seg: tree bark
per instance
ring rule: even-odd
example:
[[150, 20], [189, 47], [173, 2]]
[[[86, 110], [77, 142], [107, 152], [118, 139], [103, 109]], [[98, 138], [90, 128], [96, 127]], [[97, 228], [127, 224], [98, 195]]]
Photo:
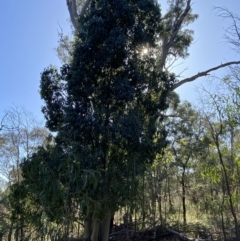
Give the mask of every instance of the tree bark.
[[183, 221], [185, 227], [187, 223], [186, 214], [186, 196], [185, 181], [185, 166], [183, 169], [181, 184], [182, 186], [182, 200], [183, 216]]
[[76, 4], [76, 0], [66, 0], [66, 3], [68, 7], [68, 9], [70, 16], [71, 21], [73, 26], [75, 30], [78, 30], [79, 28], [79, 24], [77, 18], [78, 20], [77, 8]]
[[110, 224], [111, 216], [112, 216], [109, 208], [107, 211], [107, 215], [105, 217], [102, 221], [101, 226], [100, 224], [100, 229], [99, 233], [100, 237], [100, 241], [108, 241], [109, 239], [109, 234]]
[[89, 218], [87, 218], [86, 220], [85, 218], [84, 225], [84, 229], [83, 240], [88, 240], [90, 238], [91, 234], [91, 221], [93, 221]]
[[94, 217], [92, 221], [92, 230], [91, 237], [91, 241], [98, 241], [99, 227], [99, 219], [96, 217]]
[[86, 1], [81, 10], [79, 16], [77, 12], [76, 0], [66, 0], [67, 5], [70, 16], [71, 21], [73, 26], [76, 32], [77, 31], [81, 31], [82, 27], [78, 20], [79, 17], [84, 16], [91, 2], [91, 0], [86, 0]]
[[11, 222], [11, 224], [8, 235], [8, 241], [11, 241], [12, 239], [12, 234], [13, 226], [13, 222]]

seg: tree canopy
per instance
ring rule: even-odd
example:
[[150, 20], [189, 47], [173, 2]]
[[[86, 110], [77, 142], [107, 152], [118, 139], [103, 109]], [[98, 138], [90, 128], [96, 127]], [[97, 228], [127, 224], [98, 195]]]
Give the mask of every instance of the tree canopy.
[[[43, 109], [47, 122], [47, 127], [52, 131], [57, 131], [56, 142], [56, 148], [63, 155], [62, 162], [67, 162], [71, 167], [71, 175], [75, 176], [75, 182], [72, 186], [78, 186], [78, 177], [84, 169], [98, 173], [97, 184], [93, 189], [89, 184], [80, 191], [95, 201], [87, 212], [83, 212], [86, 218], [101, 220], [112, 211], [116, 211], [119, 206], [125, 205], [128, 198], [129, 188], [133, 189], [134, 178], [143, 172], [148, 164], [152, 163], [157, 153], [161, 152], [166, 145], [164, 127], [158, 129], [156, 123], [160, 118], [159, 113], [167, 108], [166, 98], [174, 83], [174, 75], [162, 71], [157, 64], [156, 55], [157, 42], [163, 30], [159, 5], [152, 0], [112, 1], [101, 0], [92, 2], [84, 17], [79, 19], [82, 28], [74, 45], [74, 50], [71, 63], [62, 67], [60, 73], [52, 67], [48, 68], [42, 73], [41, 82], [41, 96], [45, 101], [46, 105]], [[146, 48], [148, 53], [143, 53]]]

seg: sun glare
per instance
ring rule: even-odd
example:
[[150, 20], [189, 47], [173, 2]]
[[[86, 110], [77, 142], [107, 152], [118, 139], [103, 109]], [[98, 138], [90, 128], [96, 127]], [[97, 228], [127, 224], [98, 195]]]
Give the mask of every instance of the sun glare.
[[146, 48], [145, 47], [142, 51], [142, 55], [144, 55], [148, 54], [148, 49]]

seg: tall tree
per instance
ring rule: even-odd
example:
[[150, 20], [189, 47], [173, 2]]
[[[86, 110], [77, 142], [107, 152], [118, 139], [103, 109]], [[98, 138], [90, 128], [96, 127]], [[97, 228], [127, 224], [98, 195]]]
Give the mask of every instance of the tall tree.
[[[162, 30], [160, 10], [158, 4], [152, 0], [110, 1], [101, 0], [92, 2], [86, 13], [79, 21], [81, 28], [74, 48], [73, 59], [70, 66], [63, 66], [60, 75], [56, 69], [50, 67], [42, 73], [41, 84], [41, 95], [47, 104], [43, 109], [47, 122], [47, 127], [52, 131], [57, 131], [56, 142], [56, 148], [65, 158], [64, 162], [71, 166], [68, 170], [75, 174], [75, 193], [78, 193], [78, 180], [85, 169], [97, 175], [97, 183], [94, 188], [90, 182], [80, 191], [84, 196], [78, 195], [78, 199], [81, 203], [85, 222], [84, 238], [91, 236], [92, 241], [97, 240], [101, 221], [100, 240], [108, 240], [109, 224], [111, 212], [116, 211], [119, 206], [125, 205], [130, 192], [134, 192], [134, 181], [136, 176], [143, 172], [147, 164], [152, 162], [157, 154], [166, 145], [164, 128], [158, 130], [155, 122], [159, 119], [158, 112], [167, 108], [165, 99], [173, 85], [174, 77], [164, 72], [157, 66], [155, 53], [158, 39]], [[86, 203], [85, 196], [94, 201]], [[88, 227], [92, 222], [92, 232]], [[147, 54], [143, 53], [146, 47]]]

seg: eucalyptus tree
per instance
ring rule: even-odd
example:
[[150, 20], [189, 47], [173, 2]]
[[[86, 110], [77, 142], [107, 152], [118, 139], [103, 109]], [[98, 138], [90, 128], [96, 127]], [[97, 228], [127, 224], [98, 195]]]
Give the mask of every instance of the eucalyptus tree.
[[[239, 239], [238, 224], [238, 218], [237, 211], [238, 207], [237, 200], [239, 196], [238, 191], [239, 182], [238, 181], [239, 173], [238, 154], [236, 146], [236, 141], [235, 137], [239, 131], [239, 122], [238, 118], [239, 109], [237, 93], [232, 88], [228, 89], [224, 79], [222, 82], [222, 89], [215, 86], [218, 91], [218, 95], [212, 88], [210, 91], [204, 88], [201, 95], [202, 106], [203, 106], [202, 112], [204, 117], [206, 129], [207, 129], [212, 141], [210, 148], [215, 160], [214, 169], [207, 169], [204, 175], [211, 177], [215, 183], [220, 183], [222, 190], [221, 201], [222, 199], [221, 208], [222, 222], [223, 232], [225, 236], [225, 227], [232, 223], [234, 224], [236, 232], [236, 238]], [[232, 215], [231, 220], [227, 219], [226, 210]]]

